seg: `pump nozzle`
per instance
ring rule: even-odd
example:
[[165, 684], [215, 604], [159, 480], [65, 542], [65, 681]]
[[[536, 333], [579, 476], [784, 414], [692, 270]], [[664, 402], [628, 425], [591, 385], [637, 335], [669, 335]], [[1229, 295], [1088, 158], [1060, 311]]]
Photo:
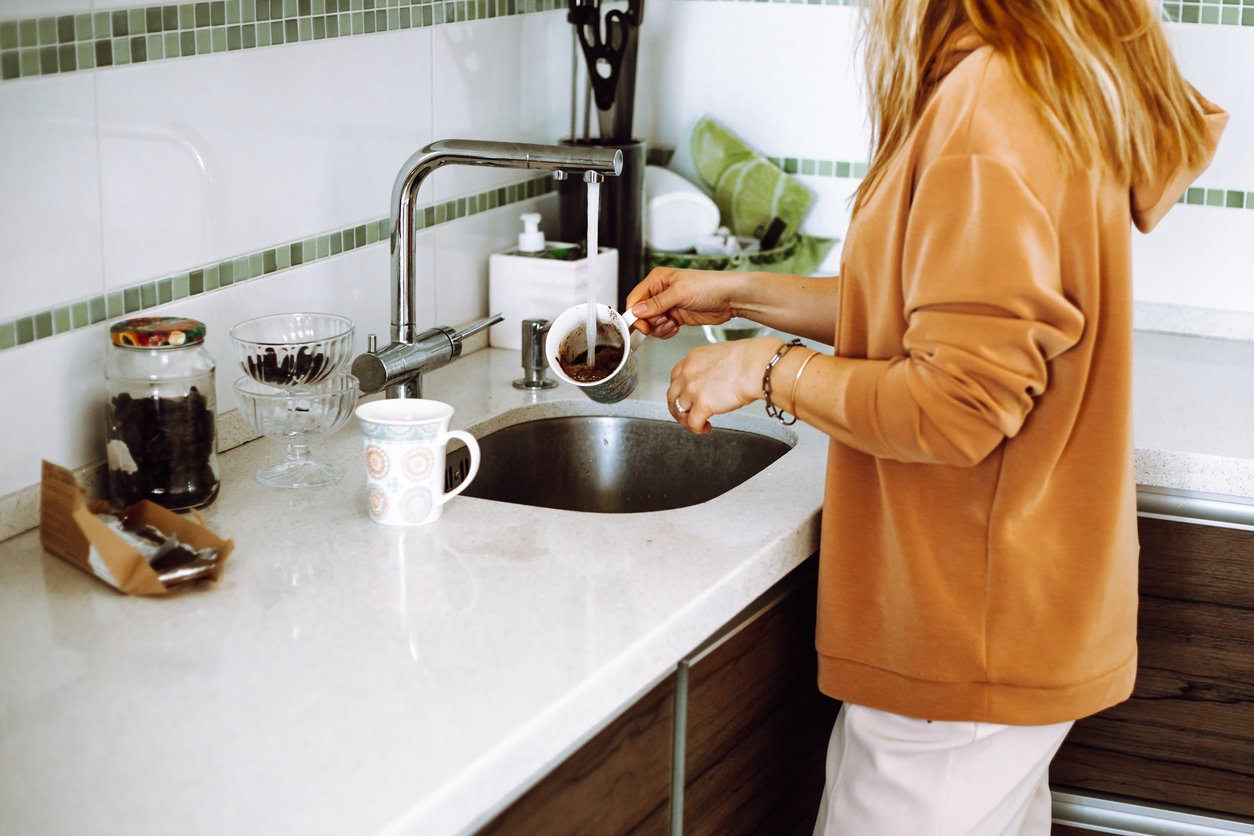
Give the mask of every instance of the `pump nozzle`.
[[539, 230], [541, 215], [537, 213], [525, 213], [520, 216], [525, 228], [518, 236], [518, 248], [520, 252], [534, 253], [543, 251], [545, 247], [545, 234]]

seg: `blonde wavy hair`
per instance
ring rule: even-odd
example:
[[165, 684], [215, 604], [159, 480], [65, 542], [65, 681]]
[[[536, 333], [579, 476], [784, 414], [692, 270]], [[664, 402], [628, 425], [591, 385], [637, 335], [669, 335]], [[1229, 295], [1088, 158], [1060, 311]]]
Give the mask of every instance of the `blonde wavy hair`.
[[920, 117], [928, 94], [927, 75], [953, 32], [965, 23], [1007, 59], [1020, 82], [1038, 107], [1065, 163], [1085, 170], [1104, 164], [1128, 184], [1146, 181], [1165, 164], [1199, 165], [1206, 156], [1206, 132], [1201, 104], [1179, 72], [1164, 35], [1157, 4], [1151, 0], [860, 0], [872, 131], [872, 160], [855, 196], [855, 206], [860, 205]]

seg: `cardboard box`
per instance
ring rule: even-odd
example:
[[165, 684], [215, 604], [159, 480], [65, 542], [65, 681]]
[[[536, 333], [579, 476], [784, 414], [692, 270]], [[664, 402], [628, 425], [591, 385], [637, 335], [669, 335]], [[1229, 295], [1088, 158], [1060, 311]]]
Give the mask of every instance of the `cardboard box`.
[[[89, 506], [85, 502], [83, 489], [78, 485], [72, 472], [44, 460], [41, 483], [40, 538], [43, 548], [127, 595], [161, 595], [182, 587], [178, 584], [166, 584], [139, 551], [95, 514], [109, 509], [107, 503], [97, 502]], [[233, 547], [233, 541], [222, 539], [192, 518], [180, 515], [144, 499], [120, 513], [123, 518], [151, 525], [167, 536], [175, 535], [179, 542], [197, 550], [213, 546], [217, 551], [216, 563], [206, 580], [216, 581]]]

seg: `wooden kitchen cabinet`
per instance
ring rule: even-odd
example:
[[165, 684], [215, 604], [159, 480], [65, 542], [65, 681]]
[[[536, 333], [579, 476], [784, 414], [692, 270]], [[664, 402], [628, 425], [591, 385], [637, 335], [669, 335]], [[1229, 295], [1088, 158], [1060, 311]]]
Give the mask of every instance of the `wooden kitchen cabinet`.
[[817, 558], [812, 558], [732, 623], [731, 628], [688, 660], [683, 814], [684, 834], [809, 834], [812, 830], [823, 785], [825, 751], [839, 703], [821, 695], [816, 686], [817, 664], [814, 648]]
[[1077, 723], [1051, 766], [1053, 788], [1079, 794], [1096, 793], [1151, 805], [1192, 808], [1214, 816], [1254, 817], [1254, 531], [1142, 517], [1139, 526], [1141, 545], [1138, 675], [1133, 695], [1128, 701]]
[[[681, 663], [682, 676], [670, 676], [481, 830], [479, 834], [670, 834], [673, 744], [683, 748], [683, 834], [811, 834], [821, 792], [826, 746], [839, 704], [817, 692], [814, 644], [817, 557], [810, 559]], [[674, 741], [676, 704], [684, 711], [682, 741]]]
[[676, 677], [672, 674], [626, 711], [477, 833], [515, 836], [577, 834], [613, 836], [617, 834], [669, 834], [670, 826], [671, 769]]

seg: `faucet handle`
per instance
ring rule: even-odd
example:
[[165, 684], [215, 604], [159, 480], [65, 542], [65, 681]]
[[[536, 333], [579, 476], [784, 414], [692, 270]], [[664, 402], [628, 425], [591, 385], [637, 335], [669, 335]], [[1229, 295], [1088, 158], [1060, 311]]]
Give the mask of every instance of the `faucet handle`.
[[463, 329], [452, 334], [452, 338], [457, 348], [457, 352], [460, 353], [460, 347], [462, 342], [467, 338], [491, 326], [503, 321], [505, 317], [503, 313], [497, 313], [468, 325]]
[[553, 389], [557, 387], [557, 381], [546, 379], [547, 361], [544, 346], [552, 322], [545, 319], [527, 319], [522, 322], [522, 340], [521, 349], [524, 377], [513, 382], [514, 388], [525, 390]]

